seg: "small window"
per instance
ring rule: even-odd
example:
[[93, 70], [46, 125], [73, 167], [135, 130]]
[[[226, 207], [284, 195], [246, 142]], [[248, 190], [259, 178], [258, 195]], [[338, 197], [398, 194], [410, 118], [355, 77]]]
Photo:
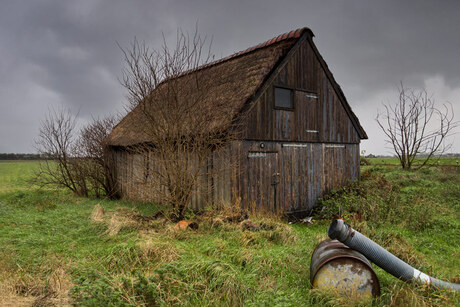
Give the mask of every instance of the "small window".
[[275, 87], [275, 108], [292, 109], [294, 108], [293, 97], [292, 90], [284, 88], [281, 88]]

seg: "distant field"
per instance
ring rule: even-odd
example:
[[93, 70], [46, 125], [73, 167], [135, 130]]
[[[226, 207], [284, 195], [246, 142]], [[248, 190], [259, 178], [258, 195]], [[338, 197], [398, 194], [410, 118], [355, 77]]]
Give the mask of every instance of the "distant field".
[[[455, 166], [432, 167], [416, 172], [383, 165], [362, 166], [362, 181], [333, 192], [319, 203], [320, 213], [314, 216], [312, 225], [296, 224], [290, 225], [276, 217], [251, 216], [251, 222], [265, 227], [255, 232], [245, 230], [237, 223], [225, 221], [232, 211], [210, 210], [200, 217], [188, 212], [188, 219], [198, 221], [199, 229], [195, 231], [174, 230], [174, 224], [165, 219], [146, 221], [138, 216], [150, 216], [161, 207], [154, 204], [79, 198], [62, 189], [39, 190], [28, 183], [39, 162], [0, 162], [0, 306], [60, 306], [64, 305], [91, 306], [330, 306], [353, 305], [352, 301], [311, 289], [309, 278], [310, 257], [316, 245], [327, 236], [327, 228], [333, 214], [339, 213], [354, 227], [417, 268], [438, 278], [456, 282], [460, 282], [460, 168]], [[381, 269], [374, 266], [381, 285], [381, 297], [367, 302], [359, 302], [360, 306], [460, 306], [460, 295], [449, 291], [436, 291], [401, 282]]]
[[[427, 163], [430, 165], [460, 165], [460, 157], [452, 158], [454, 157], [444, 157], [440, 159], [432, 159]], [[377, 165], [381, 164], [384, 165], [399, 165], [400, 163], [397, 157], [388, 157], [383, 158], [367, 158], [365, 159], [372, 163], [370, 164]], [[416, 159], [414, 163], [414, 165], [419, 165], [421, 160], [422, 159]]]

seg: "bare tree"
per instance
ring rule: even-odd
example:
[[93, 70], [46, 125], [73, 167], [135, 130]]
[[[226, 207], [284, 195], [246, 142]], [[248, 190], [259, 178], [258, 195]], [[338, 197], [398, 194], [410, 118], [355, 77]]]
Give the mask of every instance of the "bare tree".
[[175, 48], [170, 48], [164, 39], [162, 49], [153, 51], [145, 44], [135, 40], [127, 51], [122, 48], [126, 65], [123, 74], [122, 84], [127, 90], [133, 117], [139, 119], [132, 124], [140, 132], [138, 138], [143, 141], [143, 145], [132, 146], [133, 152], [141, 154], [149, 159], [146, 164], [152, 181], [152, 193], [158, 201], [171, 205], [176, 219], [183, 218], [184, 210], [191, 200], [194, 191], [198, 186], [200, 177], [205, 173], [210, 155], [233, 139], [228, 129], [233, 120], [233, 109], [214, 89], [209, 70], [198, 67], [208, 64], [213, 57], [210, 52], [211, 45], [195, 31], [191, 37], [178, 30]]
[[35, 180], [41, 186], [49, 185], [67, 188], [79, 196], [95, 195], [97, 197], [106, 196], [113, 199], [118, 196], [116, 188], [114, 175], [110, 166], [110, 157], [104, 149], [102, 142], [112, 129], [116, 120], [113, 116], [105, 119], [96, 119], [79, 131], [76, 128], [76, 116], [72, 115], [70, 111], [65, 109], [56, 110], [50, 109], [46, 117], [42, 122], [36, 142], [36, 147], [40, 154], [44, 155], [47, 159], [40, 163]]
[[75, 142], [77, 137], [76, 124], [76, 117], [68, 110], [62, 109], [58, 110], [50, 109], [46, 117], [41, 123], [38, 139], [36, 141], [36, 147], [39, 153], [45, 156], [47, 160], [41, 161], [36, 178], [39, 185], [52, 185], [66, 187], [76, 194], [82, 196], [88, 196], [88, 190], [85, 180], [82, 180], [82, 171], [78, 168], [79, 164], [75, 157]]
[[388, 104], [384, 104], [385, 110], [377, 114], [376, 121], [387, 137], [387, 141], [392, 147], [398, 158], [403, 169], [411, 169], [416, 158], [421, 158], [417, 167], [420, 168], [426, 165], [430, 159], [434, 157], [439, 158], [444, 152], [450, 148], [451, 144], [446, 142], [446, 138], [452, 134], [459, 123], [454, 120], [454, 115], [452, 105], [448, 103], [444, 104], [441, 109], [437, 107], [433, 98], [424, 88], [418, 91], [405, 88], [401, 81], [399, 89], [399, 99], [394, 105]]

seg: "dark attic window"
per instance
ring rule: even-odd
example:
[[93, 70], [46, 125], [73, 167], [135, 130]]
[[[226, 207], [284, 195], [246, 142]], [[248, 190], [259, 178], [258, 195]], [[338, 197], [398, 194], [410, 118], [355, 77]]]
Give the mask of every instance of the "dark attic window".
[[275, 87], [274, 91], [275, 93], [275, 108], [288, 109], [294, 109], [293, 96], [293, 92], [291, 89]]

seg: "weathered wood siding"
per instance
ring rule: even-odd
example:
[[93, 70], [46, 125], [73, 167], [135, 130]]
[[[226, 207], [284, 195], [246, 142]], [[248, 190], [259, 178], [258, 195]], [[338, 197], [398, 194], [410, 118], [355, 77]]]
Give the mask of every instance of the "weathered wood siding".
[[319, 198], [332, 189], [342, 186], [348, 181], [359, 179], [359, 144], [308, 143], [280, 142], [242, 141], [241, 146], [242, 158], [241, 156], [238, 186], [238, 193], [242, 198], [245, 207], [277, 212], [286, 212], [305, 211], [311, 209]]
[[[253, 103], [242, 126], [243, 138], [254, 140], [264, 140], [308, 142], [360, 143], [360, 138], [320, 60], [308, 39], [304, 39], [292, 49], [288, 59], [277, 68]], [[274, 101], [274, 90], [275, 86], [293, 89], [294, 93], [294, 110], [275, 109]]]
[[[160, 200], [156, 194], [159, 190], [158, 184], [153, 170], [158, 170], [153, 161], [154, 161], [152, 152], [138, 153], [127, 151], [120, 148], [112, 148], [110, 150], [119, 190], [123, 198], [132, 200], [156, 202]], [[202, 209], [208, 204], [229, 204], [233, 198], [232, 189], [237, 179], [234, 165], [236, 159], [231, 158], [233, 153], [233, 148], [239, 148], [230, 144], [228, 147], [211, 156], [201, 170], [201, 175], [198, 179], [198, 184], [192, 196], [190, 207], [194, 209]]]
[[[284, 212], [305, 211], [311, 209], [319, 198], [332, 189], [344, 185], [348, 180], [359, 180], [359, 144], [308, 143], [263, 141], [235, 141], [224, 150], [212, 156], [202, 171], [199, 184], [193, 195], [190, 205], [192, 209], [202, 209], [209, 204], [232, 204], [239, 198], [244, 208], [273, 212]], [[120, 150], [113, 150], [116, 172], [120, 191], [124, 198], [134, 200], [157, 201], [153, 192], [155, 183], [151, 170], [155, 167], [149, 158], [147, 153], [143, 155]]]

